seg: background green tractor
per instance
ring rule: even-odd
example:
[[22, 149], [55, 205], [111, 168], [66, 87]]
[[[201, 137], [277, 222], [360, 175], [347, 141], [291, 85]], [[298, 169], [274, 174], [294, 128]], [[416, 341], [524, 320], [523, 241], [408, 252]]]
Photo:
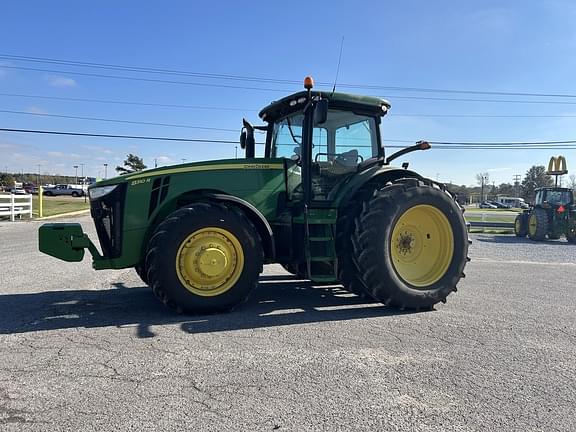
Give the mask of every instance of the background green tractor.
[[515, 232], [517, 236], [524, 237], [527, 235], [533, 240], [539, 241], [547, 239], [558, 239], [564, 234], [570, 243], [576, 243], [576, 209], [573, 190], [567, 188], [551, 187], [536, 189], [536, 195], [534, 204], [530, 209], [525, 211], [517, 216], [515, 222]]
[[[79, 224], [45, 224], [39, 230], [40, 251], [67, 261], [80, 261], [87, 247], [92, 256], [94, 269], [116, 269], [134, 267], [143, 280], [164, 304], [179, 311], [202, 312], [227, 311], [243, 301], [257, 284], [264, 263], [280, 263], [291, 272], [317, 283], [341, 283], [348, 290], [368, 296], [389, 306], [416, 310], [430, 308], [455, 291], [467, 261], [468, 241], [462, 210], [442, 185], [409, 170], [406, 163], [401, 169], [390, 165], [392, 160], [411, 151], [428, 149], [430, 145], [424, 141], [385, 157], [380, 131], [381, 120], [391, 105], [380, 98], [312, 91], [311, 78], [305, 81], [306, 90], [273, 102], [259, 113], [265, 125], [253, 126], [245, 119], [240, 141], [247, 158], [192, 163], [137, 172], [100, 182], [89, 188], [91, 211], [99, 238], [101, 253], [83, 232]], [[255, 129], [266, 134], [264, 157], [255, 157]]]

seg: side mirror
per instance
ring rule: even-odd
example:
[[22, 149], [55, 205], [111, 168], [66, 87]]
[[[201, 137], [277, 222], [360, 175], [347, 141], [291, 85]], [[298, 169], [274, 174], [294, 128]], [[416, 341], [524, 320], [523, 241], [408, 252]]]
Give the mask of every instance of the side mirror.
[[245, 119], [243, 119], [243, 129], [240, 138], [240, 144], [243, 149], [246, 149], [246, 158], [253, 158], [255, 155], [255, 146], [254, 127]]
[[327, 120], [328, 114], [328, 108], [329, 104], [327, 99], [320, 99], [316, 104], [314, 114], [314, 121], [315, 125], [320, 125], [324, 124]]

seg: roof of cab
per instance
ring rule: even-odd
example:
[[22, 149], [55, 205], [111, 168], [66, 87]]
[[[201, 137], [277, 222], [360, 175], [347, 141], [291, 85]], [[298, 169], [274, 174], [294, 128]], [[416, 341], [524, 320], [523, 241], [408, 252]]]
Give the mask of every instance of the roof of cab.
[[[347, 93], [312, 91], [312, 96], [320, 96], [325, 99], [328, 99], [331, 107], [349, 109], [356, 111], [364, 111], [381, 115], [385, 115], [391, 105], [387, 100], [376, 97], [351, 94]], [[263, 120], [270, 121], [282, 117], [290, 112], [298, 110], [302, 108], [307, 100], [308, 91], [302, 91], [287, 96], [271, 103], [260, 111], [259, 115]]]

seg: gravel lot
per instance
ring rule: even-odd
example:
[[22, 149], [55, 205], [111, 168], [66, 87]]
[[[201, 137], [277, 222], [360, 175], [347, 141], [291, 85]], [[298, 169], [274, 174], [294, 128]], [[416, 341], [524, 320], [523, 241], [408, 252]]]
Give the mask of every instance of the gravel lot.
[[[238, 431], [242, 430], [317, 431], [385, 430], [398, 431], [567, 431], [576, 430], [576, 246], [560, 241], [538, 244], [508, 236], [473, 235], [472, 258], [458, 292], [431, 312], [406, 315], [360, 299], [335, 287], [316, 288], [291, 278], [277, 266], [268, 266], [257, 291], [242, 308], [230, 314], [206, 316], [175, 316], [161, 306], [132, 270], [93, 272], [88, 259], [79, 264], [65, 264], [37, 252], [37, 222], [15, 223], [0, 222], [0, 429], [4, 431]], [[78, 219], [95, 239], [88, 216]]]

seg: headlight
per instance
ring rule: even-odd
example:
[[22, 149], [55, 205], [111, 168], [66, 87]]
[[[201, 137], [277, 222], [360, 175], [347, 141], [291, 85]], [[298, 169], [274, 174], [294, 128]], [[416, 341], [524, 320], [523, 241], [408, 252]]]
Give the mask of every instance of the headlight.
[[95, 200], [110, 193], [115, 190], [118, 186], [119, 185], [113, 185], [109, 186], [104, 186], [92, 188], [88, 189], [90, 200]]

